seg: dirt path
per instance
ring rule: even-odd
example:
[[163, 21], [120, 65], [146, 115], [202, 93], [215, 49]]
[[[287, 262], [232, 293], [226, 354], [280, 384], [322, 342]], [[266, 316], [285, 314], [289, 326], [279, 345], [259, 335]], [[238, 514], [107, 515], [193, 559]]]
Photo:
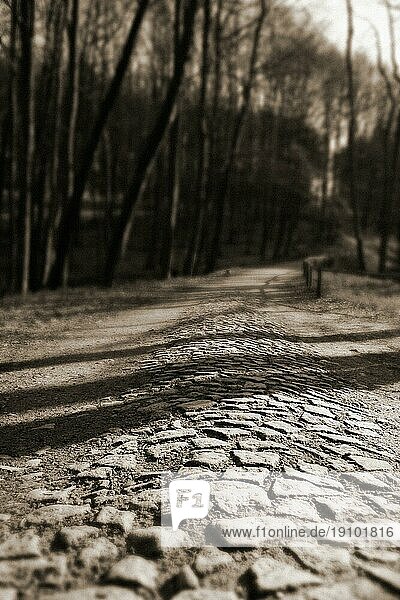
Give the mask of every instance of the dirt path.
[[[335, 471], [391, 469], [399, 468], [398, 403], [400, 372], [397, 358], [400, 345], [400, 331], [389, 321], [360, 318], [331, 305], [329, 312], [305, 295], [297, 264], [273, 268], [237, 270], [232, 275], [204, 279], [186, 291], [166, 289], [151, 306], [120, 312], [79, 330], [73, 329], [58, 340], [41, 339], [19, 349], [11, 364], [9, 357], [2, 361], [0, 448], [4, 456], [0, 462], [0, 535], [29, 528], [41, 532], [39, 555], [28, 559], [45, 563], [27, 565], [24, 577], [15, 573], [17, 557], [2, 557], [0, 545], [0, 584], [26, 589], [26, 598], [45, 591], [48, 569], [57, 571], [49, 544], [63, 524], [96, 525], [96, 543], [80, 529], [83, 537], [77, 548], [69, 541], [56, 560], [65, 560], [65, 573], [49, 586], [58, 589], [102, 581], [102, 576], [126, 551], [126, 536], [135, 527], [157, 524], [158, 504], [154, 486], [155, 472], [191, 464], [218, 471], [237, 466], [244, 468], [263, 464], [277, 470], [290, 467], [310, 469], [316, 465]], [[360, 561], [356, 555], [347, 559], [347, 549], [342, 557], [343, 573], [339, 578], [332, 563], [315, 596], [308, 590], [313, 580], [298, 576], [292, 587], [298, 595], [289, 598], [389, 598], [398, 584], [399, 560], [396, 552]], [[255, 556], [245, 551], [217, 582], [203, 574], [201, 586], [231, 590], [229, 596], [260, 594], [239, 581]], [[282, 572], [294, 563], [285, 556], [270, 555], [275, 564], [266, 571]], [[179, 560], [168, 564], [158, 563], [157, 591], [172, 567], [178, 569]], [[106, 506], [123, 512], [99, 520], [97, 513]], [[98, 597], [120, 597], [97, 587]], [[285, 592], [284, 582], [271, 590]], [[372, 579], [379, 579], [384, 585], [378, 588]], [[182, 564], [190, 562], [187, 556], [179, 558]], [[370, 571], [381, 568], [379, 578]], [[207, 598], [196, 594], [184, 599]]]

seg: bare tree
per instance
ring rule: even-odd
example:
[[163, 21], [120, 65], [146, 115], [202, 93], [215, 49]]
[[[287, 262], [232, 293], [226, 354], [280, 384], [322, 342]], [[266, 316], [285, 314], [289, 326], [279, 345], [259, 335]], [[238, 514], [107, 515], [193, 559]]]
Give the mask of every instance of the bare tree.
[[129, 239], [132, 222], [133, 210], [145, 187], [147, 180], [147, 176], [159, 146], [169, 125], [176, 103], [176, 99], [181, 83], [193, 36], [193, 27], [198, 4], [197, 0], [190, 0], [186, 3], [181, 36], [179, 42], [178, 60], [175, 65], [174, 72], [170, 81], [165, 98], [153, 128], [138, 158], [134, 175], [123, 201], [120, 215], [114, 230], [106, 261], [104, 277], [105, 285], [110, 286], [113, 281], [117, 265]]
[[[180, 189], [180, 132], [181, 122], [180, 117], [179, 102], [177, 102], [174, 109], [174, 116], [170, 127], [168, 149], [169, 153], [168, 158], [168, 176], [167, 203], [165, 212], [164, 233], [163, 245], [161, 253], [161, 276], [167, 279], [171, 277], [173, 266], [175, 233], [179, 203]], [[179, 44], [181, 33], [181, 22], [182, 0], [175, 0], [174, 41], [174, 70], [176, 71], [180, 58], [179, 55], [180, 49]]]
[[18, 220], [18, 239], [19, 243], [18, 254], [18, 287], [22, 295], [26, 295], [29, 290], [29, 282], [31, 235], [31, 221], [32, 217], [31, 202], [32, 163], [34, 146], [34, 125], [33, 110], [34, 104], [33, 81], [33, 47], [35, 12], [35, 0], [26, 0], [20, 3], [19, 28], [20, 40], [19, 93], [18, 103], [19, 113], [19, 150], [18, 173], [19, 195]]
[[64, 207], [58, 232], [55, 261], [50, 274], [49, 283], [50, 287], [55, 288], [61, 284], [66, 261], [70, 252], [73, 233], [78, 226], [82, 199], [94, 158], [103, 130], [116, 101], [127, 69], [148, 4], [150, 0], [140, 0], [138, 7], [133, 20], [112, 80], [101, 105], [83, 155], [75, 178], [73, 191]]
[[348, 19], [348, 30], [346, 52], [346, 64], [348, 83], [348, 104], [349, 108], [348, 131], [348, 149], [349, 189], [350, 202], [352, 211], [353, 231], [357, 246], [357, 254], [358, 264], [360, 271], [365, 271], [365, 264], [364, 251], [359, 218], [356, 180], [355, 161], [355, 141], [357, 120], [355, 106], [353, 59], [354, 18], [353, 11], [352, 0], [346, 0], [347, 13]]
[[241, 103], [235, 122], [229, 150], [227, 156], [222, 172], [217, 201], [215, 229], [208, 255], [207, 262], [207, 272], [214, 270], [220, 249], [221, 238], [224, 219], [225, 208], [229, 183], [235, 161], [235, 157], [243, 125], [249, 106], [257, 62], [259, 45], [262, 29], [267, 12], [267, 7], [266, 0], [260, 0], [260, 10], [258, 19], [255, 27], [247, 77], [243, 87]]
[[190, 239], [184, 267], [184, 274], [188, 275], [192, 275], [197, 271], [200, 249], [201, 239], [204, 223], [206, 207], [206, 188], [208, 167], [207, 160], [209, 156], [208, 150], [209, 144], [209, 131], [207, 113], [207, 95], [209, 72], [209, 41], [211, 18], [211, 13], [210, 0], [204, 0], [203, 5], [202, 59], [201, 76], [201, 82], [198, 109], [198, 152], [197, 175], [194, 197], [195, 209], [195, 217], [193, 221], [193, 228]]

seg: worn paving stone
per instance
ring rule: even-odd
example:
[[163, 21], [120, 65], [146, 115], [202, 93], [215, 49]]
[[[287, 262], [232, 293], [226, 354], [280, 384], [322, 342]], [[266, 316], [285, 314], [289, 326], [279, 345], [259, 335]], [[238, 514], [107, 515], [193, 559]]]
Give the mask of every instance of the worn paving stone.
[[315, 501], [318, 510], [322, 517], [332, 518], [338, 521], [342, 520], [346, 522], [349, 520], [359, 519], [362, 523], [363, 518], [376, 517], [377, 514], [371, 507], [361, 500], [355, 497], [344, 496], [346, 497], [316, 497]]
[[86, 525], [77, 525], [79, 526], [64, 527], [55, 535], [55, 542], [57, 546], [68, 548], [70, 547], [75, 548], [86, 544], [90, 540], [94, 538], [99, 537], [100, 533], [99, 529], [95, 527]]
[[68, 488], [63, 490], [51, 490], [38, 488], [31, 491], [27, 494], [27, 500], [38, 503], [56, 503], [65, 504], [69, 499], [73, 491], [76, 489], [74, 485]]
[[151, 562], [139, 556], [128, 556], [115, 564], [111, 569], [107, 577], [107, 580], [112, 583], [117, 583], [130, 586], [139, 586], [154, 591], [157, 586], [158, 571], [155, 565]]
[[202, 577], [220, 570], [234, 563], [233, 558], [228, 554], [212, 546], [208, 548], [203, 548], [196, 557], [194, 564], [195, 571]]
[[5, 588], [0, 588], [0, 600], [17, 600], [18, 596], [18, 590], [14, 588], [10, 587], [3, 587]]
[[184, 565], [178, 572], [174, 577], [173, 580], [175, 591], [187, 590], [191, 590], [196, 589], [200, 587], [200, 583], [199, 579], [192, 569], [189, 565]]
[[284, 472], [288, 477], [296, 479], [304, 480], [321, 487], [325, 489], [328, 488], [332, 488], [341, 492], [345, 491], [343, 484], [339, 480], [327, 475], [319, 475], [307, 473], [298, 470], [291, 467], [285, 467]]
[[309, 481], [297, 479], [292, 479], [280, 477], [273, 482], [271, 490], [276, 497], [300, 497], [304, 496], [309, 497], [313, 497], [324, 494], [328, 496], [338, 496], [342, 495], [342, 491], [329, 487], [323, 487]]
[[387, 586], [391, 589], [397, 593], [400, 593], [400, 574], [399, 570], [395, 570], [382, 566], [363, 565], [363, 570], [373, 579]]
[[55, 594], [44, 593], [40, 595], [39, 600], [45, 600], [49, 599], [60, 600], [143, 600], [143, 597], [132, 590], [129, 590], [123, 587], [113, 586], [102, 586], [90, 586], [66, 592], [58, 592]]
[[17, 534], [12, 535], [4, 542], [0, 546], [0, 560], [5, 560], [23, 558], [27, 559], [40, 557], [42, 555], [40, 538], [32, 532], [27, 532], [21, 535]]
[[77, 518], [81, 519], [87, 517], [91, 511], [90, 505], [64, 505], [59, 504], [55, 505], [51, 505], [39, 508], [29, 514], [24, 521], [28, 525], [39, 525], [50, 526], [59, 525], [69, 520]]
[[298, 432], [298, 428], [292, 424], [288, 422], [279, 420], [267, 420], [263, 425], [267, 428], [266, 435], [268, 435], [268, 429], [289, 434]]
[[377, 459], [369, 458], [364, 456], [360, 456], [355, 454], [350, 454], [349, 458], [360, 467], [367, 471], [385, 471], [389, 470], [389, 471], [393, 469], [392, 465], [388, 461]]
[[226, 429], [220, 428], [214, 427], [216, 428], [203, 428], [201, 431], [209, 437], [214, 437], [221, 440], [230, 440], [234, 438], [245, 436], [250, 436], [251, 432], [247, 429], [239, 428], [235, 428], [231, 427]]
[[128, 534], [134, 527], [136, 522], [136, 516], [133, 512], [120, 510], [117, 509], [112, 506], [104, 506], [97, 515], [94, 522], [99, 525], [109, 526], [121, 530], [124, 534]]
[[180, 439], [188, 439], [196, 437], [196, 430], [192, 428], [188, 428], [186, 429], [178, 429], [163, 431], [157, 433], [152, 436], [148, 441], [148, 443], [153, 444]]
[[272, 467], [272, 468], [277, 467], [280, 461], [280, 457], [279, 454], [271, 452], [253, 452], [242, 450], [237, 450], [232, 452], [233, 456], [241, 466], [250, 466]]
[[331, 584], [323, 585], [319, 587], [304, 590], [294, 594], [286, 594], [281, 596], [281, 600], [394, 600], [394, 596], [366, 579], [359, 579], [359, 582], [340, 582]]
[[149, 447], [145, 451], [147, 456], [151, 459], [157, 460], [161, 458], [169, 457], [173, 453], [180, 453], [187, 450], [191, 446], [186, 442], [175, 442], [171, 443], [165, 443]]
[[357, 484], [361, 488], [367, 490], [385, 490], [390, 489], [389, 485], [371, 473], [369, 472], [355, 472], [342, 475], [344, 478]]
[[[117, 454], [113, 453], [105, 456], [95, 461], [95, 464], [101, 467], [107, 467], [120, 469], [131, 470], [135, 469], [137, 462], [137, 456], [134, 454]], [[82, 477], [82, 474], [79, 475]]]
[[317, 522], [320, 520], [319, 514], [314, 505], [309, 501], [298, 498], [282, 498], [273, 501], [273, 508], [276, 515], [296, 517], [304, 521]]
[[79, 563], [86, 569], [98, 571], [104, 563], [110, 563], [118, 558], [119, 552], [117, 546], [105, 537], [100, 537], [90, 541], [79, 553]]
[[201, 466], [212, 469], [220, 470], [224, 468], [229, 462], [229, 455], [220, 451], [216, 451], [207, 450], [203, 451], [198, 451], [193, 453], [188, 461], [186, 461], [185, 466]]
[[238, 600], [238, 596], [234, 592], [230, 591], [223, 591], [215, 589], [210, 589], [202, 588], [204, 589], [192, 590], [188, 590], [181, 592], [173, 597], [172, 600]]
[[260, 514], [265, 515], [271, 507], [271, 502], [266, 491], [260, 487], [249, 483], [236, 481], [217, 481], [213, 483], [211, 493], [211, 502], [225, 513], [234, 517], [245, 516], [249, 514], [255, 515]]
[[63, 554], [52, 555], [48, 568], [43, 572], [40, 578], [40, 586], [47, 587], [53, 589], [61, 589], [65, 587], [65, 584], [70, 582], [71, 577], [69, 571], [67, 557]]
[[223, 480], [231, 480], [241, 482], [248, 482], [254, 484], [263, 488], [267, 475], [264, 470], [259, 470], [259, 469], [250, 467], [246, 469], [239, 467], [229, 467], [223, 474]]
[[304, 410], [309, 413], [334, 419], [336, 417], [335, 416], [330, 409], [325, 407], [311, 404], [309, 404], [304, 406]]
[[248, 575], [251, 582], [251, 586], [260, 596], [281, 591], [296, 590], [302, 587], [316, 585], [323, 583], [323, 579], [320, 577], [304, 570], [285, 564], [273, 559], [267, 558], [260, 558], [249, 568]]
[[110, 467], [99, 467], [95, 468], [82, 471], [77, 474], [77, 479], [100, 480], [107, 480], [112, 476], [113, 472]]
[[43, 573], [49, 568], [49, 560], [42, 558], [34, 558], [30, 559], [21, 559], [0, 561], [0, 586], [20, 586], [25, 587], [31, 583], [34, 577]]
[[319, 574], [336, 573], [348, 572], [351, 568], [351, 556], [348, 548], [340, 548], [319, 544], [313, 547], [290, 547], [288, 550], [298, 561], [302, 566]]
[[204, 437], [200, 437], [198, 438], [194, 438], [192, 442], [194, 447], [200, 449], [226, 448], [230, 447], [229, 446], [228, 442], [216, 438]]
[[147, 528], [139, 528], [135, 529], [128, 535], [127, 542], [127, 546], [128, 550], [136, 553], [142, 556], [150, 558], [155, 558], [163, 556], [165, 550], [170, 546], [177, 547], [181, 546], [185, 547], [190, 546], [190, 538], [184, 531], [180, 530], [174, 532], [166, 527], [154, 526]]
[[383, 549], [375, 548], [370, 548], [366, 547], [357, 549], [356, 555], [362, 559], [373, 562], [384, 563], [388, 564], [400, 562], [400, 554], [397, 552]]

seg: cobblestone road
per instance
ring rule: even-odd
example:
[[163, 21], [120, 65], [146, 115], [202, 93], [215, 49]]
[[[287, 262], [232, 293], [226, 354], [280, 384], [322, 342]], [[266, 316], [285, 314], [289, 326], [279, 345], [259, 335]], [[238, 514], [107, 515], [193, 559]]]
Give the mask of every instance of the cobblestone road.
[[[175, 311], [172, 321], [155, 327], [154, 317], [131, 346], [125, 331], [123, 345], [71, 385], [62, 387], [64, 363], [17, 364], [13, 377], [25, 369], [32, 369], [32, 386], [4, 394], [1, 410], [7, 417], [0, 429], [0, 501], [0, 600], [19, 598], [101, 599], [170, 598], [182, 600], [233, 600], [239, 598], [277, 597], [291, 599], [381, 599], [398, 597], [400, 590], [400, 553], [395, 550], [334, 548], [233, 550], [224, 551], [213, 548], [166, 551], [160, 546], [158, 472], [194, 466], [227, 473], [234, 468], [286, 471], [299, 485], [312, 475], [336, 471], [366, 471], [371, 478], [378, 471], [382, 488], [388, 485], [399, 463], [398, 438], [396, 336], [391, 335], [392, 348], [381, 348], [383, 381], [378, 376], [357, 378], [357, 371], [371, 363], [371, 348], [366, 349], [367, 363], [353, 345], [364, 337], [351, 338], [352, 351], [320, 351], [321, 335], [313, 333], [315, 344], [304, 341], [304, 323], [309, 333], [319, 317], [297, 305], [304, 302], [301, 281], [293, 267], [239, 272], [233, 276], [216, 278], [186, 293], [169, 298], [166, 307]], [[344, 506], [338, 498], [325, 497], [309, 505], [310, 514], [323, 508], [339, 518], [358, 508], [367, 518], [400, 513], [396, 498], [389, 506], [377, 495], [368, 506]], [[333, 331], [341, 327], [343, 338], [332, 339], [333, 346], [346, 342], [345, 315]], [[58, 386], [44, 385], [43, 378], [50, 367]], [[78, 368], [90, 359], [71, 356]], [[391, 387], [386, 406], [383, 382]], [[135, 320], [138, 315], [131, 311], [124, 321]]]

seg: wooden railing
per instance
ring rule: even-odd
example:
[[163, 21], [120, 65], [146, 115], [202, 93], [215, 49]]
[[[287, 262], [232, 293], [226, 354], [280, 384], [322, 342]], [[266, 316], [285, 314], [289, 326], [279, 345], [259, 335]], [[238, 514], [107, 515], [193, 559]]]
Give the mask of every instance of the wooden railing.
[[315, 256], [307, 257], [303, 262], [303, 272], [307, 287], [311, 290], [315, 288], [316, 296], [317, 298], [321, 298], [322, 294], [322, 286], [323, 282], [322, 277], [323, 273], [323, 269], [332, 265], [333, 261], [332, 257], [325, 255], [321, 255], [319, 256]]

